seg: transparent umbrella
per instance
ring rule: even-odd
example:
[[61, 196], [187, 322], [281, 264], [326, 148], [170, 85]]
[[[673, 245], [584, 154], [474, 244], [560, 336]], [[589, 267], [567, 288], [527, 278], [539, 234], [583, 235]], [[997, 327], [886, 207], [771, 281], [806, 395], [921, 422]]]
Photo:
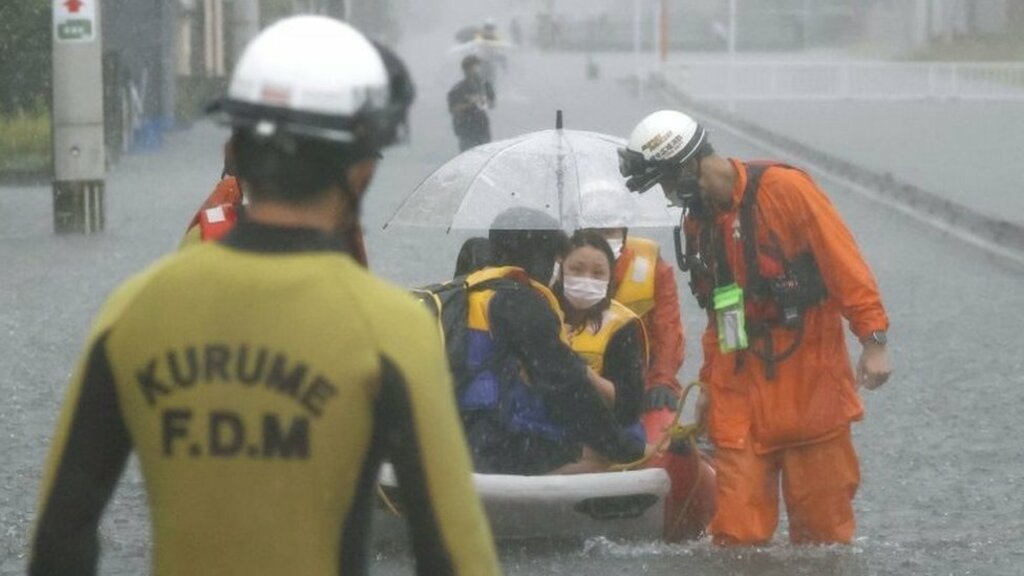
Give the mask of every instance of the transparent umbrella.
[[[385, 225], [455, 229], [487, 230], [497, 215], [512, 207], [531, 208], [552, 217], [564, 231], [593, 227], [674, 227], [680, 220], [679, 210], [669, 206], [658, 186], [643, 194], [629, 193], [618, 170], [617, 148], [625, 145], [623, 140], [605, 134], [556, 128], [527, 134], [473, 148], [450, 160], [419, 184]], [[537, 228], [550, 228], [552, 223], [538, 222]], [[530, 227], [531, 223], [517, 222], [518, 227]]]
[[474, 54], [482, 57], [490, 55], [503, 53], [511, 51], [516, 47], [510, 42], [498, 39], [486, 39], [477, 37], [465, 42], [454, 46], [448, 49], [447, 53], [451, 55], [462, 56], [470, 54]]

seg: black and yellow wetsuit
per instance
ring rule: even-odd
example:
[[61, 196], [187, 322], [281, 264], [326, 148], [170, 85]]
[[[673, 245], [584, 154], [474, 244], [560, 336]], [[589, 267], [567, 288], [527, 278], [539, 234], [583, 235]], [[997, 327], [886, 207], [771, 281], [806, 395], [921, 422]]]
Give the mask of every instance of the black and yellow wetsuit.
[[498, 573], [490, 531], [472, 485], [469, 459], [455, 405], [442, 345], [430, 315], [403, 291], [375, 278], [339, 250], [335, 240], [311, 230], [274, 228], [243, 221], [221, 242], [192, 247], [156, 265], [116, 290], [100, 313], [70, 387], [44, 474], [30, 573], [94, 573], [98, 554], [97, 524], [131, 450], [139, 454], [154, 526], [154, 574], [361, 574], [366, 571], [368, 527], [377, 472], [383, 458], [392, 461], [403, 492], [419, 573], [481, 575]]

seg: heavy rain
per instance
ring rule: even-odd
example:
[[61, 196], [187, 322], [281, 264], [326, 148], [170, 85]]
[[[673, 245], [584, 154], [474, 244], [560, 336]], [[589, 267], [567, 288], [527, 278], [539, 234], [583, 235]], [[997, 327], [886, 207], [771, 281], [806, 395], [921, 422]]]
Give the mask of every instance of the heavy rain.
[[[1024, 358], [1019, 343], [1024, 284], [1024, 2], [1013, 0], [56, 0], [17, 0], [0, 3], [0, 424], [0, 576], [28, 570], [52, 440], [63, 425], [58, 418], [98, 312], [115, 287], [156, 261], [176, 252], [196, 211], [221, 179], [230, 129], [210, 118], [206, 107], [224, 94], [245, 47], [260, 31], [295, 14], [321, 14], [344, 20], [403, 59], [416, 88], [399, 144], [385, 149], [360, 208], [369, 271], [407, 290], [451, 279], [463, 241], [482, 235], [500, 212], [520, 204], [549, 213], [561, 228], [632, 226], [629, 233], [655, 240], [673, 272], [686, 340], [680, 384], [699, 379], [708, 313], [700, 308], [675, 257], [679, 207], [669, 207], [661, 187], [629, 197], [615, 154], [644, 116], [664, 108], [685, 112], [704, 127], [717, 155], [745, 160], [774, 160], [805, 170], [827, 195], [852, 234], [877, 283], [889, 322], [886, 347], [893, 375], [878, 389], [858, 388], [865, 415], [851, 426], [860, 472], [853, 508], [857, 524], [850, 543], [792, 544], [795, 529], [781, 500], [779, 525], [764, 543], [719, 547], [708, 532], [683, 542], [660, 539], [662, 520], [623, 513], [604, 518], [571, 499], [615, 472], [587, 475], [594, 484], [563, 476], [569, 505], [503, 501], [486, 503], [505, 574], [684, 574], [1020, 574], [1024, 557], [1024, 448], [1017, 402], [1024, 401]], [[131, 456], [99, 523], [99, 574], [127, 574], [154, 571], [152, 501], [138, 456]], [[368, 562], [371, 574], [414, 574], [415, 560], [400, 519], [386, 511], [389, 490], [374, 496], [374, 538]], [[472, 53], [490, 90], [473, 97], [489, 121], [489, 136], [455, 134], [450, 92], [463, 76], [462, 63]], [[282, 375], [275, 393], [314, 418], [344, 398], [312, 368], [290, 392]], [[588, 213], [587, 182], [617, 189], [623, 197], [601, 207], [636, 218], [625, 224]], [[297, 429], [273, 419], [263, 453], [302, 454]], [[856, 364], [863, 345], [844, 321], [851, 363]], [[273, 317], [278, 304], [266, 300], [245, 315]], [[695, 444], [714, 462], [716, 447], [704, 436]], [[557, 529], [571, 532], [541, 539], [529, 536]], [[680, 419], [694, 422], [693, 398]], [[226, 449], [211, 430], [210, 449]], [[224, 316], [217, 323], [244, 322], [240, 316]], [[212, 290], [197, 280], [196, 295]]]

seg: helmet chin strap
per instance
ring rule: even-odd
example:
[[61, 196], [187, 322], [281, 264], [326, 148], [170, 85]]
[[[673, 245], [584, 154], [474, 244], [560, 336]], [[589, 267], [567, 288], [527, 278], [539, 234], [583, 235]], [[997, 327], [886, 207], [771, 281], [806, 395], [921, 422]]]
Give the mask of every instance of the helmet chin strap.
[[686, 210], [687, 215], [691, 215], [700, 218], [706, 216], [708, 212], [707, 207], [701, 195], [701, 189], [699, 184], [702, 173], [702, 158], [697, 157], [696, 173], [692, 176], [684, 176], [681, 170], [676, 176], [677, 196], [680, 203]]
[[337, 232], [349, 248], [351, 255], [356, 261], [364, 267], [368, 267], [368, 260], [365, 245], [364, 236], [360, 221], [361, 205], [361, 194], [354, 193], [348, 181], [348, 170], [338, 182], [345, 210], [342, 221], [339, 225]]

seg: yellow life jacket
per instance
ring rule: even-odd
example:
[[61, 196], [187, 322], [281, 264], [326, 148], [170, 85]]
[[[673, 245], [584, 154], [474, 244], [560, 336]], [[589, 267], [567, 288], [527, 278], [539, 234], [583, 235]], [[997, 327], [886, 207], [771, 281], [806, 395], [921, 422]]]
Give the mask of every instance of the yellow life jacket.
[[[521, 268], [507, 266], [505, 267], [489, 267], [471, 274], [466, 279], [467, 287], [472, 287], [486, 281], [499, 278], [520, 279], [528, 281], [532, 288], [544, 297], [552, 309], [557, 315], [563, 326], [561, 337], [568, 344], [568, 333], [564, 323], [564, 315], [557, 298], [548, 287], [531, 279]], [[488, 312], [489, 304], [496, 291], [492, 289], [471, 291], [468, 297], [468, 320], [467, 327], [472, 330], [490, 331]]]
[[[604, 357], [610, 341], [619, 330], [628, 325], [630, 321], [640, 319], [637, 315], [624, 305], [613, 299], [608, 309], [604, 312], [600, 329], [595, 332], [590, 324], [580, 332], [571, 334], [571, 348], [582, 357], [593, 370], [603, 376]], [[643, 346], [646, 364], [647, 347], [646, 342], [646, 333], [643, 337], [644, 342]]]
[[641, 317], [647, 314], [655, 306], [655, 289], [656, 267], [658, 261], [660, 249], [658, 244], [654, 241], [629, 235], [625, 245], [631, 252], [631, 259], [623, 277], [619, 280], [614, 299], [620, 302]]
[[[464, 413], [496, 412], [502, 426], [512, 433], [534, 435], [549, 441], [560, 442], [566, 439], [566, 430], [551, 419], [544, 405], [543, 399], [530, 389], [530, 379], [526, 370], [516, 359], [500, 356], [492, 336], [489, 315], [490, 300], [503, 288], [482, 287], [469, 291], [467, 304], [468, 310], [466, 337], [466, 363], [472, 378], [457, 394], [457, 404]], [[501, 279], [529, 282], [530, 287], [543, 296], [558, 318], [561, 339], [567, 346], [569, 341], [563, 315], [557, 299], [548, 287], [529, 279], [524, 270], [516, 267], [485, 268], [465, 278], [469, 289], [483, 282]], [[518, 378], [504, 379], [495, 376], [495, 369], [508, 374], [507, 369], [518, 367]], [[505, 364], [506, 360], [517, 362], [513, 367]], [[479, 439], [470, 438], [471, 447]]]

